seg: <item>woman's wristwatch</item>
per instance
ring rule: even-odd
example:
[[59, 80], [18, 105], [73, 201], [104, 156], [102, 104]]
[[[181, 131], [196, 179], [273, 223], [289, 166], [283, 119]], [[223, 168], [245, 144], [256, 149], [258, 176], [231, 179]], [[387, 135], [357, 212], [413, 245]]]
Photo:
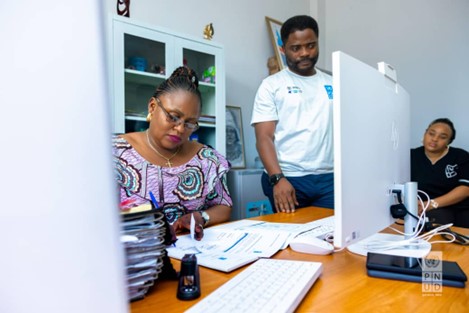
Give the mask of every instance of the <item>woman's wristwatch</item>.
[[208, 213], [204, 211], [200, 211], [201, 216], [204, 221], [204, 225], [203, 225], [204, 227], [209, 223], [210, 217]]
[[439, 205], [439, 203], [433, 199], [430, 200], [430, 205], [433, 209], [437, 209]]

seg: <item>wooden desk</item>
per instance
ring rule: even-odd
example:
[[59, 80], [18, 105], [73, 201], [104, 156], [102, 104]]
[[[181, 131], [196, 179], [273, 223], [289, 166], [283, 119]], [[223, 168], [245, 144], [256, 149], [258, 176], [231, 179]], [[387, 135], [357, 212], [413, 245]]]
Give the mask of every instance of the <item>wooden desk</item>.
[[[441, 294], [427, 294], [422, 292], [422, 285], [417, 283], [398, 281], [368, 277], [366, 272], [365, 257], [353, 254], [346, 250], [330, 255], [322, 256], [298, 253], [288, 248], [277, 253], [273, 258], [284, 259], [306, 260], [322, 262], [324, 266], [323, 272], [299, 306], [296, 312], [469, 312], [469, 287], [464, 288], [444, 287]], [[244, 268], [239, 269], [228, 274], [200, 267], [202, 297], [193, 301], [181, 301], [176, 298], [177, 281], [166, 281], [158, 282], [148, 294], [145, 299], [131, 303], [131, 313], [182, 312], [187, 309], [238, 273]], [[292, 214], [280, 213], [254, 218], [271, 222], [281, 222], [302, 223], [332, 215], [332, 210], [311, 207], [298, 210]], [[469, 247], [455, 244], [434, 244], [431, 251], [443, 251], [443, 259], [458, 262], [462, 269], [469, 275]], [[459, 228], [453, 228], [458, 232], [469, 235], [469, 229]], [[175, 269], [179, 271], [180, 263], [176, 260], [172, 260]]]

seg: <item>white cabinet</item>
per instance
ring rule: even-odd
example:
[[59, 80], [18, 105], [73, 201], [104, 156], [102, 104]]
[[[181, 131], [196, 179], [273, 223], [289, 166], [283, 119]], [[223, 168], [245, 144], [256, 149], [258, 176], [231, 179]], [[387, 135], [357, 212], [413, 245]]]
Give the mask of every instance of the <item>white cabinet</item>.
[[[112, 119], [114, 133], [120, 133], [145, 130], [148, 126], [145, 119], [148, 112], [148, 101], [153, 94], [157, 86], [165, 79], [169, 77], [175, 68], [186, 65], [195, 70], [200, 80], [199, 86], [202, 96], [202, 117], [199, 123], [201, 127], [193, 135], [198, 138], [199, 142], [207, 144], [217, 149], [220, 153], [225, 154], [225, 79], [224, 52], [223, 47], [211, 41], [183, 35], [158, 27], [138, 22], [128, 18], [117, 16], [111, 16], [110, 54]], [[207, 74], [215, 73], [215, 77]]]
[[268, 198], [263, 193], [261, 182], [261, 177], [264, 170], [262, 169], [233, 169], [228, 172], [227, 178], [227, 182], [233, 202], [233, 207], [230, 219], [235, 220], [243, 219], [262, 215], [271, 214], [274, 212]]

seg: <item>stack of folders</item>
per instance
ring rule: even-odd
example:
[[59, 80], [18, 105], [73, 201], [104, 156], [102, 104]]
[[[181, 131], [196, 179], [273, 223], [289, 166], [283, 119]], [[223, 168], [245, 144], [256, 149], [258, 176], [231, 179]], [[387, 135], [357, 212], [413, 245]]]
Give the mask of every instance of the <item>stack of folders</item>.
[[151, 205], [143, 205], [131, 209], [122, 213], [122, 234], [121, 239], [126, 251], [126, 264], [127, 278], [129, 297], [131, 301], [143, 298], [151, 286], [153, 286], [162, 270], [163, 264], [163, 258], [166, 253], [164, 241], [165, 229], [163, 217], [163, 213], [152, 209]]

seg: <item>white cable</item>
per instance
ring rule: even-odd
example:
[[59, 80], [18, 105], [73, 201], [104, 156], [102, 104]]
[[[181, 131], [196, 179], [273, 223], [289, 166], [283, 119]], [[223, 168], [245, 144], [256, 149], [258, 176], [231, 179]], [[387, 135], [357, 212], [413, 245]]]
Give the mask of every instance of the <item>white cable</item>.
[[[388, 240], [378, 241], [380, 240], [369, 242], [365, 247], [372, 250], [387, 250], [399, 247], [414, 246], [419, 246], [424, 245], [427, 243], [450, 243], [455, 241], [455, 237], [449, 233], [445, 232], [440, 232], [443, 230], [452, 226], [452, 224], [445, 224], [447, 225], [442, 225], [422, 235], [413, 237], [408, 239], [401, 240], [395, 241], [386, 241]], [[447, 234], [451, 236], [453, 240], [443, 241], [442, 240], [431, 242], [430, 240], [433, 236], [442, 234]]]
[[[396, 232], [405, 236], [413, 237], [418, 235], [423, 229], [425, 224], [426, 217], [425, 213], [427, 208], [428, 208], [428, 202], [427, 200], [427, 205], [424, 205], [422, 198], [418, 195], [417, 194], [418, 200], [423, 208], [422, 212], [418, 217], [417, 227], [413, 232], [409, 234], [401, 231], [392, 227], [389, 227]], [[428, 195], [425, 192], [418, 190], [418, 192], [421, 192], [426, 195], [427, 198], [430, 199]]]
[[[418, 193], [422, 193], [427, 199], [427, 204], [425, 205], [421, 197], [417, 193], [418, 200], [422, 208], [422, 211], [419, 215], [416, 229], [410, 234], [401, 231], [390, 226], [390, 228], [400, 234], [410, 238], [396, 241], [382, 240], [371, 241], [366, 244], [366, 248], [370, 250], [387, 250], [400, 247], [419, 246], [429, 243], [431, 244], [436, 243], [450, 243], [455, 241], [456, 239], [454, 235], [450, 233], [441, 231], [452, 226], [454, 224], [448, 224], [437, 227], [422, 235], [418, 235], [424, 228], [426, 217], [426, 212], [430, 203], [430, 198], [428, 194], [418, 189]], [[449, 235], [452, 239], [450, 240], [445, 240], [429, 241], [436, 235], [441, 235], [443, 234]]]

